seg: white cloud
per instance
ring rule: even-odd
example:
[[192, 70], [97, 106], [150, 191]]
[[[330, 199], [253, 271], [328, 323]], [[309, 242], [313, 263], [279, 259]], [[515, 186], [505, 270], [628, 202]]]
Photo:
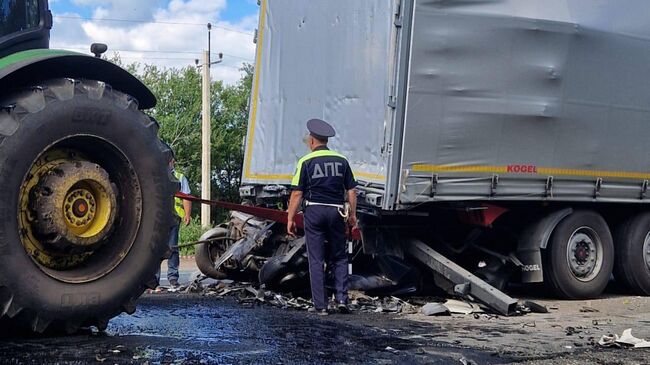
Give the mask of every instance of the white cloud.
[[[212, 53], [224, 52], [224, 62], [213, 67], [212, 75], [214, 79], [230, 83], [237, 81], [240, 76], [239, 69], [243, 62], [253, 62], [255, 51], [252, 34], [257, 26], [257, 15], [248, 16], [235, 23], [222, 21], [220, 15], [227, 5], [227, 0], [172, 0], [164, 6], [160, 6], [161, 0], [73, 0], [77, 3], [94, 6], [93, 18], [139, 20], [148, 20], [152, 23], [88, 21], [73, 20], [74, 14], [55, 14], [55, 24], [52, 34], [52, 47], [85, 52], [94, 41], [109, 44], [109, 55], [112, 51], [118, 51], [126, 63], [137, 62], [154, 64], [165, 67], [182, 67], [193, 65], [195, 59], [200, 57], [207, 44], [207, 29], [203, 24], [210, 22], [214, 25], [212, 33]], [[191, 23], [196, 25], [170, 24], [168, 23]], [[182, 53], [168, 53], [173, 50]], [[66, 18], [56, 18], [62, 15]]]

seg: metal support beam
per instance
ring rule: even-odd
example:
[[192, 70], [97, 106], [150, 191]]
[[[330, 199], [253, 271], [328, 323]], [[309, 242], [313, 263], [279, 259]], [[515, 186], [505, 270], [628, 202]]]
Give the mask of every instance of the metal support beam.
[[509, 315], [514, 313], [517, 304], [517, 300], [510, 297], [487, 283], [442, 255], [421, 241], [412, 238], [407, 240], [405, 249], [412, 257], [418, 260], [432, 269], [438, 274], [454, 284], [463, 287], [465, 292], [500, 313], [504, 315]]

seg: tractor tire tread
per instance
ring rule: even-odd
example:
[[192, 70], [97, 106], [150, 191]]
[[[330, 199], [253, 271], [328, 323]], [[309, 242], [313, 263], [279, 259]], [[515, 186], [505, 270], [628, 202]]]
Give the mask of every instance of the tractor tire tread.
[[[31, 114], [41, 112], [51, 104], [84, 96], [94, 100], [106, 99], [122, 109], [130, 109], [139, 111], [138, 101], [130, 95], [114, 89], [108, 84], [100, 81], [90, 80], [79, 80], [67, 78], [62, 78], [44, 81], [41, 85], [19, 90], [13, 93], [4, 94], [0, 99], [0, 146], [20, 128], [23, 120]], [[43, 333], [52, 331], [70, 334], [74, 333], [83, 327], [95, 326], [101, 330], [105, 330], [110, 319], [122, 313], [132, 314], [135, 310], [135, 301], [143, 294], [146, 289], [151, 287], [151, 280], [140, 283], [130, 296], [130, 300], [117, 308], [109, 309], [105, 317], [73, 320], [62, 323], [57, 318], [45, 318], [39, 315], [36, 308], [23, 308], [16, 303], [14, 295], [7, 286], [2, 286], [2, 280], [0, 276], [0, 325], [8, 328], [15, 326], [19, 331], [30, 330], [36, 333]], [[150, 133], [157, 137], [157, 146], [161, 154], [170, 159], [172, 155], [171, 150], [158, 137], [159, 123], [153, 118], [140, 111], [140, 121]], [[162, 263], [168, 249], [167, 242], [157, 244], [156, 255]], [[170, 172], [168, 176], [169, 191], [176, 189], [178, 183]], [[20, 316], [20, 321], [14, 321]]]

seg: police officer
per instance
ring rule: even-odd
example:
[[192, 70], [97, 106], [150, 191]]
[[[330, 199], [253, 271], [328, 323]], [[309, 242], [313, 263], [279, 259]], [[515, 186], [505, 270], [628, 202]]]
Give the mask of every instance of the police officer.
[[[335, 136], [335, 129], [323, 120], [313, 119], [306, 124], [309, 134], [306, 138], [306, 142], [312, 152], [299, 160], [292, 183], [293, 191], [290, 199], [287, 232], [294, 237], [296, 233], [295, 216], [304, 197], [305, 203], [304, 222], [309, 264], [312, 298], [314, 306], [311, 310], [327, 316], [327, 304], [324, 267], [325, 259], [329, 258], [328, 267], [334, 273], [337, 305], [340, 312], [348, 313], [348, 296], [347, 291], [348, 271], [346, 245], [346, 222], [352, 226], [356, 225], [356, 187], [357, 183], [347, 160], [344, 156], [328, 149], [328, 139]], [[349, 205], [349, 211], [345, 209], [346, 195]]]

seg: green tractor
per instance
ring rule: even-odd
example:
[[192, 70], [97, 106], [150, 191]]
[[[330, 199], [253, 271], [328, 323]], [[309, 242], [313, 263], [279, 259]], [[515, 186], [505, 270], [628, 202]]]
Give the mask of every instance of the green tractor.
[[[149, 89], [133, 76], [114, 64], [93, 56], [48, 49], [52, 17], [46, 0], [0, 0], [0, 335], [22, 332], [74, 332], [80, 328], [94, 326], [103, 331], [110, 319], [123, 312], [132, 313], [135, 309], [134, 302], [145, 290], [156, 286], [155, 274], [168, 249], [167, 245], [170, 228], [174, 223], [173, 196], [178, 185], [167, 167], [172, 151], [157, 137], [158, 123], [141, 111], [155, 106], [156, 99]], [[107, 50], [101, 45], [93, 45], [96, 56]]]

